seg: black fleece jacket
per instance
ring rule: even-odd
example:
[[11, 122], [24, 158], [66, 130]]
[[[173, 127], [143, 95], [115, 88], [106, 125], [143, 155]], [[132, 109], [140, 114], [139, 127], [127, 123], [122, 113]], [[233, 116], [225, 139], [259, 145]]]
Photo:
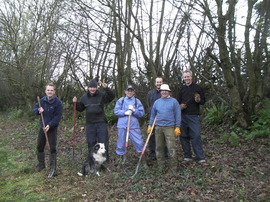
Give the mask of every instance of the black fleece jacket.
[[80, 101], [76, 103], [76, 107], [78, 111], [82, 112], [82, 111], [86, 110], [86, 123], [96, 123], [107, 122], [104, 110], [104, 104], [106, 104], [112, 101], [115, 97], [114, 93], [108, 88], [105, 88], [105, 92], [100, 92], [102, 91], [97, 90], [94, 95], [90, 95], [89, 91], [83, 95], [80, 99]]
[[[202, 88], [198, 85], [192, 82], [191, 85], [187, 86], [185, 85], [180, 91], [177, 98], [179, 104], [186, 104], [187, 106], [187, 108], [183, 110], [182, 109], [182, 114], [193, 115], [199, 115], [200, 113], [200, 105], [202, 105], [204, 104], [206, 100], [205, 98], [205, 94]], [[194, 94], [199, 92], [201, 99], [199, 103], [195, 102]]]

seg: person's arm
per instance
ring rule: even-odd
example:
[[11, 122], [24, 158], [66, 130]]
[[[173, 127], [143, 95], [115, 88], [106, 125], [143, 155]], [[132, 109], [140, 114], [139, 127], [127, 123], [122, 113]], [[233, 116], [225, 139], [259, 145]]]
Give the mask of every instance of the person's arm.
[[136, 103], [137, 103], [134, 110], [132, 114], [134, 116], [137, 118], [139, 118], [143, 117], [145, 113], [144, 108], [140, 100], [139, 99], [135, 98], [136, 99], [137, 99], [135, 102]]
[[124, 99], [124, 97], [123, 97], [119, 99], [118, 99], [115, 105], [114, 110], [114, 114], [119, 117], [121, 117], [125, 116], [125, 110], [122, 109], [122, 105], [124, 104], [122, 99]]
[[115, 98], [115, 94], [114, 93], [110, 88], [106, 87], [105, 90], [105, 92], [103, 100], [104, 104], [106, 104], [110, 102]]

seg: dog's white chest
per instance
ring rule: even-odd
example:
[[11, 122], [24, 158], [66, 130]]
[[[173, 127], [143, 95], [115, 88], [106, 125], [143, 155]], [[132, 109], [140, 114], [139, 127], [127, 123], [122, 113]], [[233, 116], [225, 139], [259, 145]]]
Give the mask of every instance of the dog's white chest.
[[95, 161], [100, 163], [101, 164], [106, 161], [106, 157], [104, 156], [102, 155], [104, 154], [95, 154], [94, 152], [93, 157], [95, 160]]

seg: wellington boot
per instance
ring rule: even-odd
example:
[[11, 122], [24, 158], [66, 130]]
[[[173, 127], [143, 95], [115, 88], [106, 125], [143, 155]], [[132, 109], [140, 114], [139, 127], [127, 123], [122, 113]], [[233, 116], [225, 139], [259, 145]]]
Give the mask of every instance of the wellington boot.
[[56, 158], [56, 153], [54, 153], [50, 155], [50, 171], [48, 177], [49, 178], [56, 176], [57, 176], [56, 169], [56, 161], [57, 163]]
[[39, 172], [45, 168], [45, 153], [43, 152], [39, 152], [37, 153], [38, 163], [37, 168], [37, 172]]

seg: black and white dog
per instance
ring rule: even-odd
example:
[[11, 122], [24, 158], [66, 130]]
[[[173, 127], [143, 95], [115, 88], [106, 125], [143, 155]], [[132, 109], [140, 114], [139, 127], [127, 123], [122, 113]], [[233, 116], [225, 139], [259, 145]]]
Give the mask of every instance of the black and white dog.
[[90, 173], [94, 173], [100, 176], [99, 172], [102, 166], [106, 169], [109, 170], [108, 167], [107, 169], [103, 163], [107, 160], [106, 153], [106, 151], [104, 143], [97, 143], [93, 148], [90, 155], [88, 155], [88, 157], [82, 168], [82, 171], [77, 173], [80, 176], [86, 176], [90, 174]]

